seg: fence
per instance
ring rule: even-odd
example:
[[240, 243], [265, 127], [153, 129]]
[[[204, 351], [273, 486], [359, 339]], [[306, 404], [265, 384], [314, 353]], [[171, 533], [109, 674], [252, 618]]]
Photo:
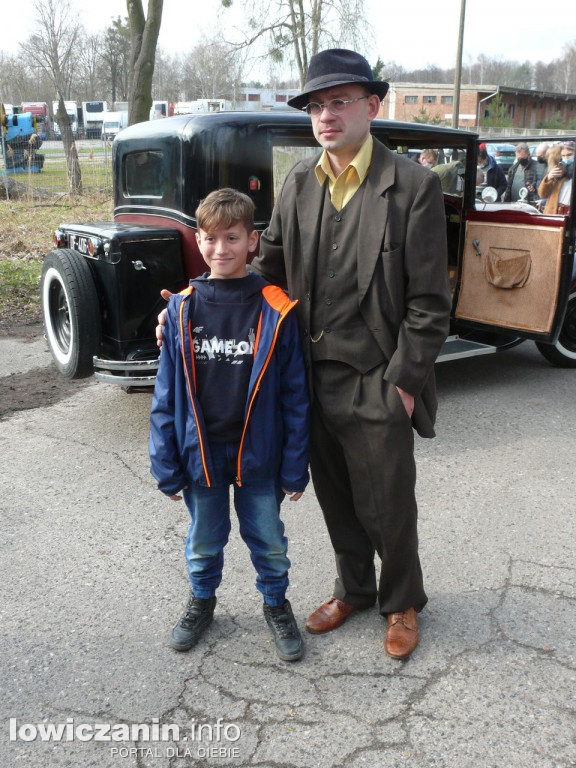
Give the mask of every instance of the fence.
[[[510, 127], [485, 127], [481, 126], [479, 132], [483, 137], [524, 137], [528, 136], [533, 138], [540, 137], [561, 137], [574, 132], [566, 128], [560, 129], [551, 129], [547, 128], [543, 129]], [[477, 131], [477, 128], [472, 129]]]
[[[19, 153], [15, 153], [10, 146], [3, 147], [0, 156], [0, 197], [50, 197], [68, 193], [69, 189], [67, 175], [66, 159], [62, 141], [45, 141], [33, 154], [26, 149]], [[112, 196], [113, 187], [112, 166], [112, 153], [110, 143], [97, 140], [76, 140], [82, 183], [82, 189], [85, 194]]]

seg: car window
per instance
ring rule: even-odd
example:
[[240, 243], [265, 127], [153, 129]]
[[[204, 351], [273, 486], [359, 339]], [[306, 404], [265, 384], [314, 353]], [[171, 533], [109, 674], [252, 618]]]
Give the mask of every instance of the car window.
[[294, 166], [296, 162], [306, 159], [308, 157], [319, 154], [320, 149], [316, 143], [307, 142], [303, 142], [297, 139], [288, 139], [273, 144], [272, 151], [273, 200], [275, 202], [289, 170]]
[[440, 177], [442, 190], [445, 195], [461, 197], [464, 191], [466, 164], [466, 149], [461, 146], [426, 147], [420, 146], [416, 147], [404, 145], [397, 145], [394, 150], [399, 154], [404, 155], [411, 160], [427, 167]]
[[[538, 213], [543, 212], [549, 215], [562, 215], [564, 208], [559, 208], [558, 203], [564, 203], [564, 207], [569, 206], [572, 182], [569, 172], [564, 174], [562, 183], [566, 182], [561, 197], [552, 189], [543, 187], [542, 183], [548, 172], [558, 165], [562, 166], [561, 155], [562, 136], [537, 142], [533, 139], [512, 139], [505, 143], [500, 140], [481, 139], [479, 145], [479, 159], [476, 183], [476, 200], [480, 201], [522, 207], [529, 213]], [[487, 162], [482, 163], [482, 151], [484, 147], [488, 156]], [[493, 188], [497, 188], [497, 194], [492, 193]], [[537, 154], [542, 157], [539, 162]], [[550, 199], [553, 192], [554, 198]]]
[[152, 151], [143, 151], [127, 154], [124, 158], [124, 189], [127, 197], [162, 197], [163, 187], [162, 169], [163, 165], [163, 153], [157, 150]]

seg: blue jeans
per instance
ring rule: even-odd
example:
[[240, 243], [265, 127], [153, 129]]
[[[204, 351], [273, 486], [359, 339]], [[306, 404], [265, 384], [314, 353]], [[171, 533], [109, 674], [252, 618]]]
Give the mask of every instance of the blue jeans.
[[[190, 582], [196, 597], [211, 598], [221, 582], [224, 559], [224, 550], [231, 529], [229, 496], [230, 487], [236, 476], [236, 466], [238, 447], [235, 443], [210, 443], [210, 451], [213, 463], [210, 488], [189, 482], [183, 493], [191, 518], [185, 550]], [[287, 556], [287, 539], [284, 535], [284, 525], [280, 518], [280, 506], [284, 496], [278, 481], [273, 480], [243, 481], [241, 488], [234, 483], [234, 504], [238, 518], [241, 537], [249, 548], [252, 562], [257, 572], [256, 587], [262, 593], [265, 603], [272, 606], [281, 606], [285, 600], [290, 562]]]

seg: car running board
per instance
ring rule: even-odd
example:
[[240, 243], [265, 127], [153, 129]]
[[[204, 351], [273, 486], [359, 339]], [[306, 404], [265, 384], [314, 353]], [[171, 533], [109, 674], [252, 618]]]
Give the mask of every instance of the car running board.
[[456, 335], [448, 337], [443, 346], [437, 359], [437, 362], [442, 362], [480, 355], [491, 354], [498, 351], [498, 347], [491, 345], [463, 339]]

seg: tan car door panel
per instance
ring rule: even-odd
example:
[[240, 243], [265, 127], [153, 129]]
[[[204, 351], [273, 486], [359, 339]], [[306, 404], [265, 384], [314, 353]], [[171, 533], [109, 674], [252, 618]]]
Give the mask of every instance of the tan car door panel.
[[547, 334], [551, 333], [557, 306], [562, 263], [563, 223], [560, 219], [557, 227], [517, 223], [511, 224], [486, 221], [468, 221], [466, 229], [460, 289], [456, 311], [456, 318], [497, 326], [506, 329]]

